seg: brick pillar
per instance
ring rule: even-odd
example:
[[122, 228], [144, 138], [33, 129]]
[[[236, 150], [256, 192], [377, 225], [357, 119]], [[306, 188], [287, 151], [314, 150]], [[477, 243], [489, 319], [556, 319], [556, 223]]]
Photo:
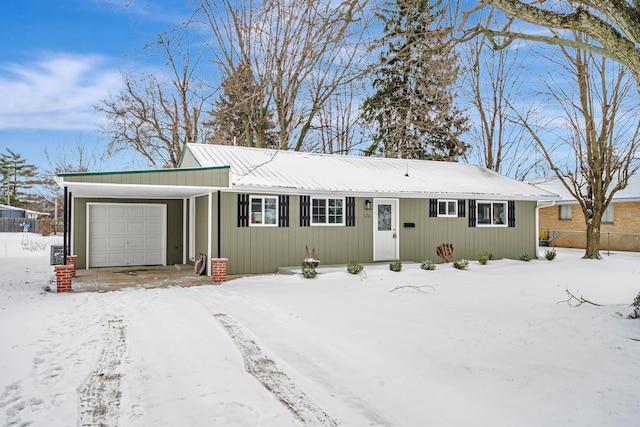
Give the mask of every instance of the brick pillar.
[[78, 256], [76, 255], [68, 255], [67, 258], [67, 265], [72, 265], [73, 267], [73, 272], [72, 276], [75, 277], [76, 277], [76, 261]]
[[215, 283], [222, 283], [226, 282], [227, 268], [227, 264], [228, 258], [211, 258], [212, 268], [212, 281]]
[[74, 265], [68, 265], [55, 265], [56, 283], [56, 290], [58, 293], [63, 292], [72, 292], [72, 279], [75, 269]]

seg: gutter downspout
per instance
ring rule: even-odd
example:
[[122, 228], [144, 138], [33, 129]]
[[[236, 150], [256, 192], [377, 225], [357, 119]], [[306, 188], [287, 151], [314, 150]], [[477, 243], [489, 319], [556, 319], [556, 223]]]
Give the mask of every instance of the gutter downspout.
[[222, 191], [218, 190], [217, 197], [217, 257], [221, 259], [221, 192]]

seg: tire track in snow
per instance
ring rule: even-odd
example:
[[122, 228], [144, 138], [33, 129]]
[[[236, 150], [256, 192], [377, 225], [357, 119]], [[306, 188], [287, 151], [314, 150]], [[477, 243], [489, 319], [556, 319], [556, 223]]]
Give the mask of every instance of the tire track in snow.
[[120, 387], [122, 374], [118, 371], [127, 346], [126, 339], [126, 328], [121, 318], [116, 317], [107, 319], [107, 329], [104, 339], [104, 346], [99, 357], [96, 368], [89, 376], [84, 384], [78, 390], [80, 397], [80, 409], [79, 426], [95, 426], [118, 425], [119, 412], [121, 393]]
[[297, 389], [293, 381], [281, 370], [276, 366], [275, 362], [262, 353], [257, 344], [242, 331], [240, 325], [231, 317], [223, 313], [215, 313], [214, 315], [227, 332], [242, 355], [246, 370], [255, 377], [304, 424], [311, 425], [338, 426], [338, 423], [334, 420], [303, 392]]

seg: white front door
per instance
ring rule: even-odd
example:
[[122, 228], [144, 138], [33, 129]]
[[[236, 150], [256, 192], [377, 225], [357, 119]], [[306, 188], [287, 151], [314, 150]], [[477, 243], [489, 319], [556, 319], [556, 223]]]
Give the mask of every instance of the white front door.
[[87, 207], [88, 226], [87, 235], [87, 255], [89, 267], [139, 266], [144, 265], [166, 265], [166, 205], [162, 204], [89, 203]]
[[398, 259], [399, 246], [398, 223], [398, 199], [374, 199], [374, 261], [389, 260]]

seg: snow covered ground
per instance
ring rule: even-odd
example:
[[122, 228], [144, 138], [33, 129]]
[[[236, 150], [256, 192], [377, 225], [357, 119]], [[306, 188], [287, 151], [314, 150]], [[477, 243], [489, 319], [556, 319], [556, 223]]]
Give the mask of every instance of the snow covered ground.
[[[631, 302], [640, 290], [640, 253], [615, 253], [599, 261], [581, 260], [582, 251], [559, 249], [556, 261], [495, 260], [483, 267], [474, 260], [465, 272], [443, 264], [433, 271], [422, 271], [417, 264], [406, 264], [400, 273], [390, 272], [386, 265], [367, 266], [361, 275], [349, 275], [346, 270], [320, 274], [314, 279], [275, 275], [240, 279], [218, 286], [154, 289], [126, 289], [117, 292], [57, 294], [44, 291], [53, 278], [53, 267], [49, 265], [49, 239], [33, 235], [23, 247], [21, 234], [1, 233], [0, 242], [0, 426], [26, 425], [47, 426], [106, 425], [135, 426], [292, 426], [300, 425], [483, 426], [638, 426], [640, 414], [640, 321], [627, 319]], [[566, 290], [604, 306], [568, 304]]]

